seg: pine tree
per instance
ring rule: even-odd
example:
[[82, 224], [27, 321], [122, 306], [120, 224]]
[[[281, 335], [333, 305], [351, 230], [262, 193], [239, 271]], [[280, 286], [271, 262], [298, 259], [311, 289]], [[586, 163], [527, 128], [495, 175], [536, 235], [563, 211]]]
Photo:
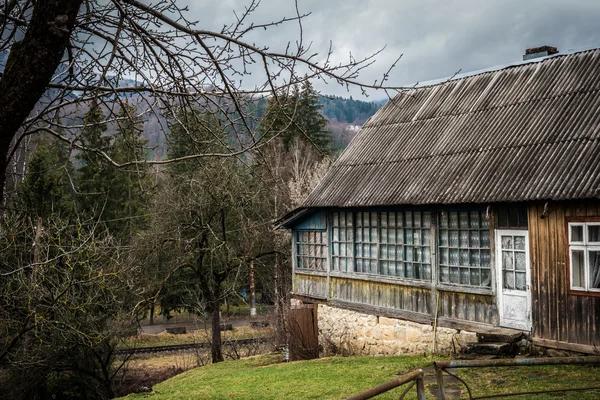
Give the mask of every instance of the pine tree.
[[84, 116], [84, 126], [81, 132], [81, 140], [85, 147], [93, 150], [80, 152], [75, 158], [81, 163], [77, 173], [77, 184], [80, 195], [78, 201], [80, 210], [86, 218], [93, 218], [97, 219], [101, 217], [106, 220], [111, 218], [110, 212], [114, 207], [108, 196], [110, 191], [114, 169], [97, 151], [108, 153], [110, 149], [110, 138], [104, 134], [108, 128], [101, 107], [98, 103], [92, 103], [89, 110]]
[[118, 236], [125, 234], [130, 236], [148, 221], [142, 217], [146, 214], [149, 198], [149, 192], [152, 187], [148, 165], [144, 163], [145, 159], [144, 147], [148, 142], [142, 139], [143, 123], [140, 117], [135, 115], [136, 108], [125, 102], [118, 113], [117, 128], [110, 151], [111, 158], [118, 163], [137, 162], [129, 166], [115, 170], [111, 177], [111, 196], [116, 207], [111, 213], [116, 221], [109, 224], [112, 232]]
[[277, 97], [273, 96], [268, 100], [266, 113], [261, 126], [261, 136], [266, 139], [276, 136], [280, 138], [287, 152], [296, 139], [313, 145], [321, 156], [330, 156], [332, 152], [332, 135], [326, 128], [328, 123], [326, 118], [321, 113], [322, 105], [319, 101], [319, 96], [309, 80], [305, 80], [300, 90], [297, 86], [293, 87], [290, 93], [279, 93]]
[[328, 123], [325, 117], [320, 113], [323, 107], [319, 102], [319, 96], [308, 79], [303, 82], [299, 98], [298, 117], [298, 124], [307, 137], [308, 141], [312, 143], [322, 155], [330, 156], [332, 152], [332, 134], [326, 129]]
[[42, 137], [36, 144], [36, 148], [29, 160], [24, 178], [18, 188], [16, 202], [19, 208], [30, 216], [45, 219], [53, 215], [68, 218], [72, 216], [74, 211], [73, 198], [68, 175], [72, 170], [68, 152], [63, 143], [51, 137]]
[[260, 129], [260, 133], [263, 139], [270, 139], [277, 136], [283, 144], [286, 151], [289, 149], [294, 140], [302, 135], [301, 129], [299, 125], [298, 111], [300, 93], [298, 88], [295, 84], [289, 92], [281, 91], [275, 96], [270, 97], [267, 102], [266, 111]]

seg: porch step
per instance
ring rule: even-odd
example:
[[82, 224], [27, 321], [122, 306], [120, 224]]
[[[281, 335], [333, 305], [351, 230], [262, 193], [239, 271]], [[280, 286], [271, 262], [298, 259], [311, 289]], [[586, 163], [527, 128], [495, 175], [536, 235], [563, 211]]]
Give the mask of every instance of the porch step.
[[515, 331], [506, 329], [499, 329], [493, 332], [483, 333], [477, 333], [478, 343], [516, 343], [525, 337], [525, 333], [519, 331]]
[[515, 343], [499, 342], [480, 342], [468, 345], [466, 349], [466, 353], [475, 354], [485, 355], [508, 356], [514, 356], [518, 351], [518, 347]]

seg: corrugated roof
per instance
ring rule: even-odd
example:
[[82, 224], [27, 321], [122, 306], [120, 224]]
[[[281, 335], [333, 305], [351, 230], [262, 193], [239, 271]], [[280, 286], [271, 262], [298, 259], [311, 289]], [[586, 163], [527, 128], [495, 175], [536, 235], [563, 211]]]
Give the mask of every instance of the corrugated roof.
[[600, 49], [596, 49], [573, 54], [549, 57], [537, 62], [521, 64], [403, 92], [379, 110], [363, 127], [318, 186], [309, 196], [301, 207], [334, 207], [505, 202], [600, 198]]

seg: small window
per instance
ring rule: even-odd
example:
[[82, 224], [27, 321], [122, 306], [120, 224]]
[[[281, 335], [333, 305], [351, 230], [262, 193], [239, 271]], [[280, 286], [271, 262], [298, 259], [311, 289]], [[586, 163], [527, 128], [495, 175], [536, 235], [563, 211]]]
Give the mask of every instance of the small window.
[[305, 269], [321, 271], [326, 271], [327, 253], [327, 235], [326, 231], [296, 231], [297, 262], [296, 267], [298, 269]]
[[498, 228], [507, 229], [528, 229], [527, 210], [526, 206], [502, 206], [498, 208]]
[[573, 290], [595, 292], [600, 292], [600, 223], [596, 222], [575, 222], [568, 224], [569, 240], [569, 248], [570, 274], [571, 278], [570, 287]]

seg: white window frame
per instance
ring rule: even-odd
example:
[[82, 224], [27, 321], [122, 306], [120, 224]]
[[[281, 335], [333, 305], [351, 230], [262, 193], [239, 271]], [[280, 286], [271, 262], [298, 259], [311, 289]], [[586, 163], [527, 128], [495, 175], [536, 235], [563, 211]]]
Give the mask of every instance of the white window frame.
[[[589, 251], [600, 251], [600, 241], [596, 242], [589, 242], [588, 226], [600, 226], [600, 222], [589, 222], [579, 221], [577, 222], [568, 222], [568, 241], [569, 249], [568, 247], [569, 267], [569, 286], [571, 291], [585, 292], [600, 293], [600, 288], [589, 288], [590, 280]], [[573, 286], [573, 273], [572, 252], [575, 250], [583, 251], [584, 255], [584, 267], [585, 287]], [[581, 226], [583, 231], [583, 241], [573, 242], [572, 237], [572, 227], [576, 226]]]

